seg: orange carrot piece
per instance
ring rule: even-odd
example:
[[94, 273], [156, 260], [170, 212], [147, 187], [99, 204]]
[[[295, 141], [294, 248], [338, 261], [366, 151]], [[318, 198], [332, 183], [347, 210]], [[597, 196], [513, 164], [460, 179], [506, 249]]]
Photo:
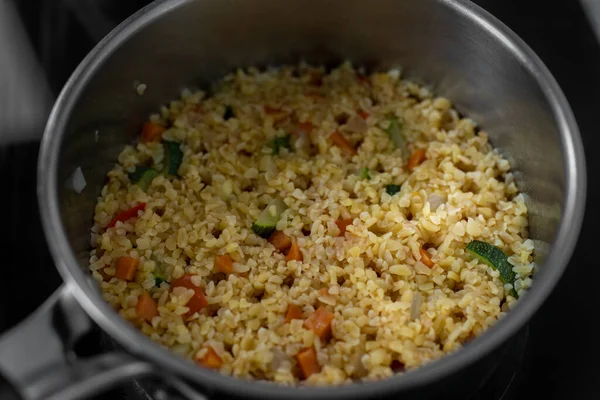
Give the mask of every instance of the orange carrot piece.
[[268, 239], [269, 243], [271, 243], [276, 249], [280, 251], [284, 251], [288, 249], [292, 244], [291, 239], [281, 231], [274, 231], [270, 236]]
[[233, 261], [231, 257], [228, 255], [217, 255], [215, 258], [215, 265], [217, 269], [221, 272], [226, 274], [230, 274], [234, 273], [233, 265]]
[[329, 137], [329, 138], [333, 144], [341, 148], [346, 154], [350, 155], [352, 156], [357, 154], [356, 150], [352, 145], [340, 132], [334, 131]]
[[363, 119], [367, 119], [369, 117], [369, 113], [366, 112], [362, 110], [360, 110], [359, 112], [358, 110], [358, 115]]
[[298, 123], [297, 130], [300, 131], [301, 131], [307, 134], [309, 133], [314, 129], [314, 125], [312, 123], [308, 122]]
[[150, 323], [154, 317], [159, 315], [158, 311], [158, 307], [156, 301], [152, 298], [148, 292], [144, 292], [138, 297], [138, 302], [135, 309], [138, 316]]
[[418, 149], [411, 155], [408, 161], [407, 168], [408, 166], [409, 171], [413, 171], [415, 168], [426, 160], [426, 155], [425, 150], [421, 149]]
[[286, 257], [286, 261], [296, 260], [297, 261], [303, 261], [303, 257], [299, 247], [297, 243], [296, 242], [292, 242], [291, 246], [288, 253]]
[[122, 212], [118, 213], [109, 224], [108, 228], [114, 227], [118, 221], [123, 222], [130, 219], [138, 216], [138, 211], [144, 211], [146, 207], [146, 203], [139, 203], [131, 208]]
[[296, 358], [302, 372], [303, 376], [305, 379], [309, 378], [312, 374], [321, 372], [321, 368], [318, 362], [316, 354], [314, 347], [310, 347], [302, 350], [297, 353]]
[[186, 305], [189, 309], [187, 315], [191, 315], [199, 311], [208, 306], [208, 302], [204, 294], [203, 290], [192, 282], [192, 275], [187, 274], [176, 279], [171, 282], [172, 287], [183, 287], [194, 290], [195, 293]]
[[273, 117], [274, 122], [278, 122], [286, 118], [288, 114], [284, 110], [266, 105], [265, 104], [264, 109], [265, 114], [269, 115]]
[[142, 127], [140, 141], [143, 143], [155, 142], [160, 140], [165, 129], [163, 126], [155, 124], [150, 122], [146, 122]]
[[303, 314], [302, 309], [298, 306], [294, 304], [289, 304], [286, 314], [285, 318], [285, 322], [288, 323], [293, 320], [296, 319], [301, 319], [303, 318]]
[[134, 258], [125, 256], [117, 258], [115, 265], [115, 277], [127, 281], [133, 281], [137, 270], [137, 267], [139, 263], [139, 259]]
[[353, 224], [353, 219], [351, 218], [349, 219], [339, 219], [336, 221], [335, 222], [340, 232], [339, 236], [344, 236], [346, 231], [347, 227], [348, 226]]
[[321, 306], [309, 317], [304, 321], [304, 327], [311, 330], [322, 340], [326, 340], [331, 333], [332, 322], [334, 318], [334, 314], [322, 306]]
[[202, 357], [197, 358], [197, 362], [201, 365], [207, 368], [215, 369], [219, 369], [222, 367], [223, 363], [222, 359], [212, 347], [206, 345], [207, 350]]
[[431, 268], [435, 265], [434, 264], [428, 252], [422, 247], [419, 250], [419, 252], [421, 256], [421, 262], [428, 267]]

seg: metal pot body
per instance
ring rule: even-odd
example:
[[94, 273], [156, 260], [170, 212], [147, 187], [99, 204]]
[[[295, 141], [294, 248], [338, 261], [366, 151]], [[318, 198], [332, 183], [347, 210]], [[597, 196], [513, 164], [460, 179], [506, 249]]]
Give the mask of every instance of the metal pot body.
[[[66, 283], [61, 296], [72, 297], [91, 318], [130, 353], [118, 365], [137, 365], [127, 376], [156, 373], [181, 378], [209, 393], [216, 390], [232, 395], [257, 398], [365, 398], [404, 393], [426, 398], [426, 394], [448, 390], [450, 375], [469, 366], [474, 376], [485, 374], [485, 367], [472, 366], [505, 342], [522, 327], [549, 294], [565, 269], [578, 236], [584, 211], [585, 163], [578, 130], [569, 106], [554, 79], [536, 55], [510, 30], [471, 2], [460, 0], [287, 0], [167, 0], [155, 2], [120, 25], [93, 50], [74, 73], [56, 103], [47, 126], [40, 155], [39, 196], [45, 230], [55, 262]], [[210, 82], [239, 67], [275, 65], [302, 61], [333, 66], [347, 59], [371, 69], [404, 68], [404, 75], [431, 86], [436, 93], [450, 98], [461, 113], [469, 116], [489, 132], [492, 144], [510, 160], [521, 190], [526, 194], [529, 208], [530, 236], [535, 240], [539, 267], [533, 287], [500, 323], [458, 352], [409, 373], [378, 382], [331, 388], [288, 388], [262, 382], [242, 381], [194, 366], [154, 344], [117, 315], [102, 299], [98, 287], [87, 272], [91, 219], [97, 196], [122, 146], [134, 142], [142, 122], [162, 104], [177, 96], [184, 87], [207, 88]], [[76, 169], [80, 167], [87, 184], [81, 193], [74, 192], [68, 183]], [[134, 88], [138, 82], [148, 85], [143, 97]]]

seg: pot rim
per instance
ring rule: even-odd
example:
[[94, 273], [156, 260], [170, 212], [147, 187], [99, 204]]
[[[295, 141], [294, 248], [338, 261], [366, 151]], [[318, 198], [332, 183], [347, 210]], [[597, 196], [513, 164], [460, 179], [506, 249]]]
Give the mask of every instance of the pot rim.
[[310, 387], [292, 388], [265, 382], [249, 382], [202, 368], [193, 367], [190, 362], [157, 345], [122, 318], [103, 300], [99, 292], [90, 287], [91, 279], [80, 266], [69, 244], [60, 216], [57, 175], [60, 149], [70, 115], [82, 91], [105, 59], [134, 33], [169, 11], [195, 0], [159, 0], [138, 11], [109, 33], [85, 58], [71, 76], [61, 92], [49, 117], [42, 141], [38, 163], [38, 196], [44, 231], [56, 266], [65, 282], [71, 286], [76, 299], [96, 323], [129, 351], [172, 372], [189, 379], [210, 390], [214, 388], [243, 396], [295, 399], [309, 397], [323, 398], [334, 395], [346, 398], [373, 397], [388, 392], [398, 392], [423, 386], [465, 367], [487, 354], [506, 340], [525, 324], [549, 295], [566, 268], [577, 241], [583, 219], [586, 189], [586, 175], [584, 153], [577, 124], [564, 95], [552, 75], [540, 59], [519, 37], [500, 21], [474, 3], [464, 0], [435, 0], [456, 11], [457, 17], [469, 19], [486, 30], [515, 56], [529, 73], [535, 77], [550, 104], [559, 131], [565, 168], [565, 189], [563, 213], [553, 242], [562, 244], [551, 248], [544, 265], [544, 275], [534, 281], [534, 286], [505, 318], [462, 349], [408, 373], [374, 382], [351, 384], [333, 387]]

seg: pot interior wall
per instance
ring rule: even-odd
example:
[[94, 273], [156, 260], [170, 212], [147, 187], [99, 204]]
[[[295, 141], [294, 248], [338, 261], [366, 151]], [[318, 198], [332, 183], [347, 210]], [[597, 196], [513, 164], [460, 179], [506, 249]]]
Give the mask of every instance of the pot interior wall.
[[[468, 18], [459, 18], [460, 11], [441, 1], [425, 0], [404, 1], [378, 0], [369, 1], [267, 0], [240, 1], [230, 0], [197, 0], [180, 2], [160, 17], [138, 30], [113, 51], [92, 74], [72, 111], [65, 138], [62, 144], [59, 171], [60, 197], [62, 217], [72, 246], [83, 268], [87, 265], [91, 224], [95, 202], [105, 181], [105, 177], [123, 146], [134, 141], [144, 120], [161, 105], [176, 97], [184, 87], [208, 88], [211, 82], [238, 67], [275, 65], [303, 61], [331, 66], [347, 59], [373, 70], [403, 66], [404, 75], [430, 85], [435, 92], [451, 99], [461, 113], [472, 118], [490, 134], [492, 142], [511, 162], [520, 187], [529, 197], [531, 237], [538, 241], [538, 256], [543, 256], [545, 245], [551, 243], [559, 222], [564, 191], [564, 167], [556, 121], [540, 87], [523, 61], [511, 53], [509, 47]], [[81, 167], [88, 185], [79, 195], [63, 185], [76, 167]], [[143, 97], [135, 93], [135, 82], [144, 82], [148, 87]]]

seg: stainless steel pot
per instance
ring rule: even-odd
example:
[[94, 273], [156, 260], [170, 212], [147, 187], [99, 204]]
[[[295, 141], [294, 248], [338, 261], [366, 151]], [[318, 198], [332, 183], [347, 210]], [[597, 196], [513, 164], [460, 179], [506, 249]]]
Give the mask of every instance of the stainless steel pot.
[[[187, 397], [219, 393], [256, 398], [366, 398], [389, 394], [416, 394], [423, 398], [433, 385], [470, 366], [491, 353], [523, 326], [554, 288], [570, 258], [582, 222], [586, 179], [584, 156], [577, 126], [563, 94], [548, 70], [526, 44], [495, 18], [468, 1], [458, 0], [287, 0], [165, 0], [156, 2], [128, 19], [99, 43], [73, 74], [55, 104], [44, 135], [39, 162], [39, 198], [45, 231], [55, 262], [66, 284], [36, 313], [0, 340], [0, 370], [15, 392], [27, 399], [75, 399], [132, 377], [155, 376], [167, 380]], [[532, 288], [501, 322], [460, 351], [414, 371], [379, 382], [324, 388], [292, 388], [236, 379], [194, 366], [150, 341], [119, 316], [103, 300], [96, 284], [87, 273], [89, 230], [95, 202], [105, 176], [123, 145], [133, 141], [145, 116], [188, 86], [202, 86], [239, 66], [308, 62], [333, 65], [347, 58], [373, 69], [404, 66], [407, 75], [432, 84], [434, 91], [453, 100], [460, 112], [472, 117], [490, 132], [492, 143], [510, 159], [521, 189], [528, 197], [531, 237], [536, 240], [539, 268]], [[81, 359], [72, 350], [77, 339], [95, 323], [122, 346], [123, 350]], [[76, 168], [80, 168], [88, 185], [79, 194], [68, 183]], [[134, 91], [134, 82], [144, 82], [148, 88], [142, 97]]]

